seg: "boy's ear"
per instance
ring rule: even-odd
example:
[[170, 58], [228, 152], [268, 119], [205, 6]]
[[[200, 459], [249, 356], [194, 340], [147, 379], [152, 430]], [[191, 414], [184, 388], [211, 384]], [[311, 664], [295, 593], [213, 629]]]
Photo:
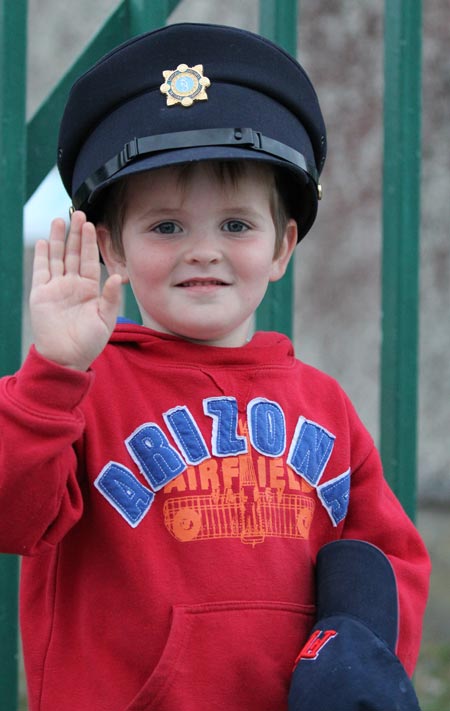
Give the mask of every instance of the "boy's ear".
[[273, 282], [278, 281], [284, 275], [292, 255], [296, 247], [298, 240], [298, 227], [296, 222], [294, 219], [290, 219], [287, 224], [282, 242], [276, 256], [273, 261], [270, 281]]
[[128, 274], [124, 258], [117, 253], [113, 246], [110, 230], [104, 225], [100, 223], [96, 226], [97, 240], [100, 253], [109, 275], [118, 274], [122, 277], [122, 282], [124, 283], [128, 282]]

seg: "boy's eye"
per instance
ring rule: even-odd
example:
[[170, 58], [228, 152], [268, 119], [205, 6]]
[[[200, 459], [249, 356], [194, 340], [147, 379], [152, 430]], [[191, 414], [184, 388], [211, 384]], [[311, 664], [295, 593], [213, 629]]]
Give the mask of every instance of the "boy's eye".
[[166, 235], [175, 234], [181, 232], [180, 226], [175, 223], [171, 221], [166, 221], [158, 224], [152, 229], [157, 233]]
[[245, 231], [249, 229], [248, 225], [240, 220], [234, 219], [228, 221], [224, 223], [223, 227], [224, 231], [235, 233], [240, 233]]

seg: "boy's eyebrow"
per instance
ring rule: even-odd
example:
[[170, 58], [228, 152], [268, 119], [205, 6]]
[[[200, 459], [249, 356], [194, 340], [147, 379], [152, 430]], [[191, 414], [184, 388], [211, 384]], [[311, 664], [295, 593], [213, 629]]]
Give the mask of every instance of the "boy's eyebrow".
[[226, 206], [220, 211], [224, 213], [232, 213], [235, 215], [239, 215], [251, 217], [257, 217], [261, 215], [260, 211], [252, 207], [246, 206], [240, 206], [231, 204], [228, 206]]
[[153, 216], [157, 216], [162, 213], [173, 213], [171, 214], [181, 213], [183, 209], [180, 207], [172, 206], [163, 204], [163, 205], [155, 207], [151, 207], [153, 206], [143, 208], [142, 211], [139, 211], [139, 217], [143, 219], [150, 218]]
[[[185, 210], [185, 208], [181, 206], [174, 206], [163, 204], [160, 206], [145, 208], [140, 215], [140, 218], [144, 219], [166, 213], [175, 214], [182, 214]], [[255, 208], [244, 205], [235, 205], [231, 203], [220, 208], [219, 212], [224, 215], [229, 214], [246, 216], [251, 217], [257, 217], [262, 214]]]

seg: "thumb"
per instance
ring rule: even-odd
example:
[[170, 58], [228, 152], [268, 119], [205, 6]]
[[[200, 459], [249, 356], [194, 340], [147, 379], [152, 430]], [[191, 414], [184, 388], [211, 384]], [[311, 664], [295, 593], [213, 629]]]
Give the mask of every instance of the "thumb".
[[122, 277], [118, 274], [113, 274], [105, 281], [99, 302], [99, 315], [111, 333], [118, 317], [121, 301], [122, 291], [121, 287], [122, 283]]

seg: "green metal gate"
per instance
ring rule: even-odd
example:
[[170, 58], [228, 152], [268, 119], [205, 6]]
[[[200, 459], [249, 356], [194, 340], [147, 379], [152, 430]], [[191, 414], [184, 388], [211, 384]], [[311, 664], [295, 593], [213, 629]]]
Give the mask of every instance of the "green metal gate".
[[[385, 0], [385, 92], [384, 117], [382, 333], [381, 371], [381, 452], [388, 479], [411, 517], [415, 516], [417, 398], [419, 209], [420, 202], [421, 46], [421, 0]], [[136, 34], [163, 25], [180, 0], [123, 0], [30, 121], [25, 118], [27, 0], [0, 0], [0, 325], [0, 375], [14, 372], [21, 363], [22, 258], [23, 206], [53, 166], [56, 153], [56, 127], [70, 86], [76, 77], [113, 46]], [[0, 559], [0, 700], [2, 711], [17, 711], [18, 664], [17, 601], [18, 562], [17, 557], [2, 555]], [[298, 5], [297, 0], [260, 0], [260, 32], [295, 54]], [[273, 284], [257, 316], [257, 327], [266, 330], [276, 329], [292, 335], [293, 311], [293, 269], [281, 283]]]

